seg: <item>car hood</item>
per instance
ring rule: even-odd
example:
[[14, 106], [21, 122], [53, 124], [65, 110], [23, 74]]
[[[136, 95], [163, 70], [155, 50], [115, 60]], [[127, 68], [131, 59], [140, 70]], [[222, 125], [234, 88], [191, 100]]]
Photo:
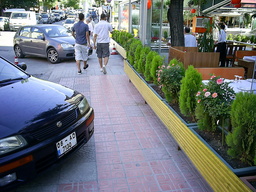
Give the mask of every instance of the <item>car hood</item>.
[[49, 118], [53, 118], [60, 115], [60, 113], [64, 111], [68, 111], [74, 107], [84, 96], [73, 90], [57, 84], [32, 77], [28, 78], [28, 79], [5, 86], [1, 87], [0, 90], [1, 105], [0, 112], [0, 136], [5, 137], [22, 132], [26, 129], [29, 129], [31, 125], [45, 123]]
[[67, 36], [65, 37], [53, 37], [50, 39], [54, 39], [56, 42], [61, 43], [68, 43], [74, 45], [75, 44], [75, 40], [73, 36]]

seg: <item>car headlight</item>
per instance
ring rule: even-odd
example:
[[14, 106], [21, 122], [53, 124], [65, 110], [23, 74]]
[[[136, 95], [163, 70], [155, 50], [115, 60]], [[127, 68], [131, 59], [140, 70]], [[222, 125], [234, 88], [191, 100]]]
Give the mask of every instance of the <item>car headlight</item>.
[[83, 98], [83, 99], [78, 106], [80, 113], [83, 114], [87, 111], [88, 111], [90, 107], [87, 100], [85, 99], [87, 98]]
[[0, 140], [0, 155], [10, 152], [23, 147], [27, 145], [27, 142], [26, 141], [22, 136], [18, 135], [17, 136], [13, 136], [1, 139]]
[[61, 46], [63, 49], [73, 48], [73, 45], [68, 43], [62, 43]]

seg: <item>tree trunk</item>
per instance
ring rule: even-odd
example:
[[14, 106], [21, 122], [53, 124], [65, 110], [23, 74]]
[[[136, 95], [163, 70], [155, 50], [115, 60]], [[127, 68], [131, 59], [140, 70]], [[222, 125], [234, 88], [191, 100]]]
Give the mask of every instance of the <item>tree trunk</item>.
[[170, 30], [171, 42], [171, 46], [184, 46], [184, 35], [183, 16], [183, 8], [184, 0], [170, 0], [170, 3], [169, 8], [167, 13], [167, 17], [170, 24]]

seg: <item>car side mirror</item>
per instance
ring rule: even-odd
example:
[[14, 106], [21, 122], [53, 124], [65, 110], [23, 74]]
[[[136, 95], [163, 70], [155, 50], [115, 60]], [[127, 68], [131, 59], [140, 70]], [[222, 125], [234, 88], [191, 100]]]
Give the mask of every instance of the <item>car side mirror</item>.
[[22, 62], [17, 65], [17, 66], [21, 68], [22, 70], [26, 71], [27, 67], [27, 65], [23, 62]]

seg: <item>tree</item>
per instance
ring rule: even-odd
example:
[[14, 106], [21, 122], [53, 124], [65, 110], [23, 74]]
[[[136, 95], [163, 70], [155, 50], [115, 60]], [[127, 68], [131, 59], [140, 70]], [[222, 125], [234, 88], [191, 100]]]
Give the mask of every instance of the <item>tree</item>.
[[79, 7], [79, 1], [75, 0], [68, 0], [66, 4], [65, 2], [65, 6], [68, 7], [73, 7], [74, 9], [78, 9]]
[[169, 6], [168, 12], [167, 13], [167, 17], [170, 24], [171, 46], [184, 46], [184, 32], [183, 23], [183, 8], [184, 0], [171, 0]]

